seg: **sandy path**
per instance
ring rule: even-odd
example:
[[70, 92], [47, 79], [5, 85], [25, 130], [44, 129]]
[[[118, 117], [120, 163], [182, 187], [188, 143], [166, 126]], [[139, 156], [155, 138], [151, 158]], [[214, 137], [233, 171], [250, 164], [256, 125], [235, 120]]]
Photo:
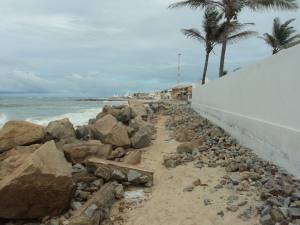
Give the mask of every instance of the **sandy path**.
[[[194, 167], [192, 163], [178, 167], [174, 169], [166, 169], [162, 164], [162, 158], [164, 154], [176, 151], [176, 148], [179, 143], [173, 140], [168, 140], [168, 134], [164, 126], [166, 117], [161, 117], [157, 124], [158, 133], [157, 138], [150, 147], [148, 147], [143, 155], [141, 166], [155, 171], [155, 183], [147, 200], [130, 210], [127, 210], [121, 215], [124, 220], [121, 224], [130, 225], [235, 225], [239, 224], [244, 225], [252, 225], [256, 224], [256, 217], [246, 222], [236, 217], [245, 208], [241, 207], [236, 213], [226, 211], [226, 202], [229, 195], [237, 194], [233, 191], [224, 188], [214, 193], [211, 192], [211, 189], [218, 184], [218, 180], [226, 174], [223, 168], [207, 168], [199, 169]], [[197, 187], [191, 192], [183, 192], [184, 188], [192, 184], [195, 180], [200, 178], [203, 183], [208, 184], [208, 187]], [[238, 202], [245, 200], [251, 201], [249, 197], [238, 194], [239, 198]], [[203, 200], [208, 199], [214, 200], [212, 205], [205, 206]], [[221, 210], [225, 213], [224, 218], [216, 214]]]

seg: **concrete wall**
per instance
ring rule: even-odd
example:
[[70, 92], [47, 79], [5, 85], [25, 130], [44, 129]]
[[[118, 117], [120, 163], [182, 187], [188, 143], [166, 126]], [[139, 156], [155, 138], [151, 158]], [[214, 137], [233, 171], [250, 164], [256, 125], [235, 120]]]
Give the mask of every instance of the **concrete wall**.
[[195, 110], [230, 133], [244, 145], [252, 149], [260, 156], [265, 159], [272, 161], [286, 169], [298, 177], [300, 177], [300, 45], [281, 52], [278, 54], [251, 66], [237, 72], [228, 75], [221, 79], [213, 81], [203, 86], [199, 85], [194, 89], [192, 105]]

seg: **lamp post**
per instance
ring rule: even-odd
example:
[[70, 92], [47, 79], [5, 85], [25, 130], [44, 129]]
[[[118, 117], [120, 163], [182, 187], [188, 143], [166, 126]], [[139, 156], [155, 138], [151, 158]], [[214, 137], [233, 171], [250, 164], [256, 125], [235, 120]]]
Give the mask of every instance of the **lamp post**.
[[181, 55], [183, 54], [179, 53], [178, 56], [178, 67], [177, 80], [177, 84], [181, 83], [180, 82], [181, 70]]

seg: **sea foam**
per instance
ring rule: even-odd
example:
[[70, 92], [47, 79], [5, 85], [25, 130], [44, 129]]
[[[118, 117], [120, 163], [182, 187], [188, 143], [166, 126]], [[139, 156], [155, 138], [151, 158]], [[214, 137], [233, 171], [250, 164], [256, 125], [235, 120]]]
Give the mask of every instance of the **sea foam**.
[[7, 118], [7, 116], [5, 114], [1, 113], [0, 114], [0, 128], [8, 121]]
[[25, 120], [27, 121], [44, 126], [47, 126], [49, 122], [57, 120], [62, 120], [60, 119], [68, 118], [74, 126], [79, 126], [88, 124], [88, 121], [91, 119], [96, 117], [96, 115], [102, 111], [102, 108], [96, 108], [92, 109], [84, 109], [77, 112], [67, 113], [62, 115], [56, 116], [47, 117], [41, 118], [29, 118]]

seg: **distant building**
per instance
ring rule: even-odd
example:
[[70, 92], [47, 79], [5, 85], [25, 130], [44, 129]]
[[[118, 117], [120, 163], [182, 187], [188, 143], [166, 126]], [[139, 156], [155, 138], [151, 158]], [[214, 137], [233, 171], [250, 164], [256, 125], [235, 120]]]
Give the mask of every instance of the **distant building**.
[[171, 99], [171, 97], [172, 89], [166, 89], [160, 92], [160, 99]]
[[176, 86], [172, 88], [171, 95], [172, 99], [180, 100], [184, 100], [186, 101], [191, 99], [192, 98], [192, 94], [193, 86], [192, 84], [179, 84], [181, 85], [176, 85]]

